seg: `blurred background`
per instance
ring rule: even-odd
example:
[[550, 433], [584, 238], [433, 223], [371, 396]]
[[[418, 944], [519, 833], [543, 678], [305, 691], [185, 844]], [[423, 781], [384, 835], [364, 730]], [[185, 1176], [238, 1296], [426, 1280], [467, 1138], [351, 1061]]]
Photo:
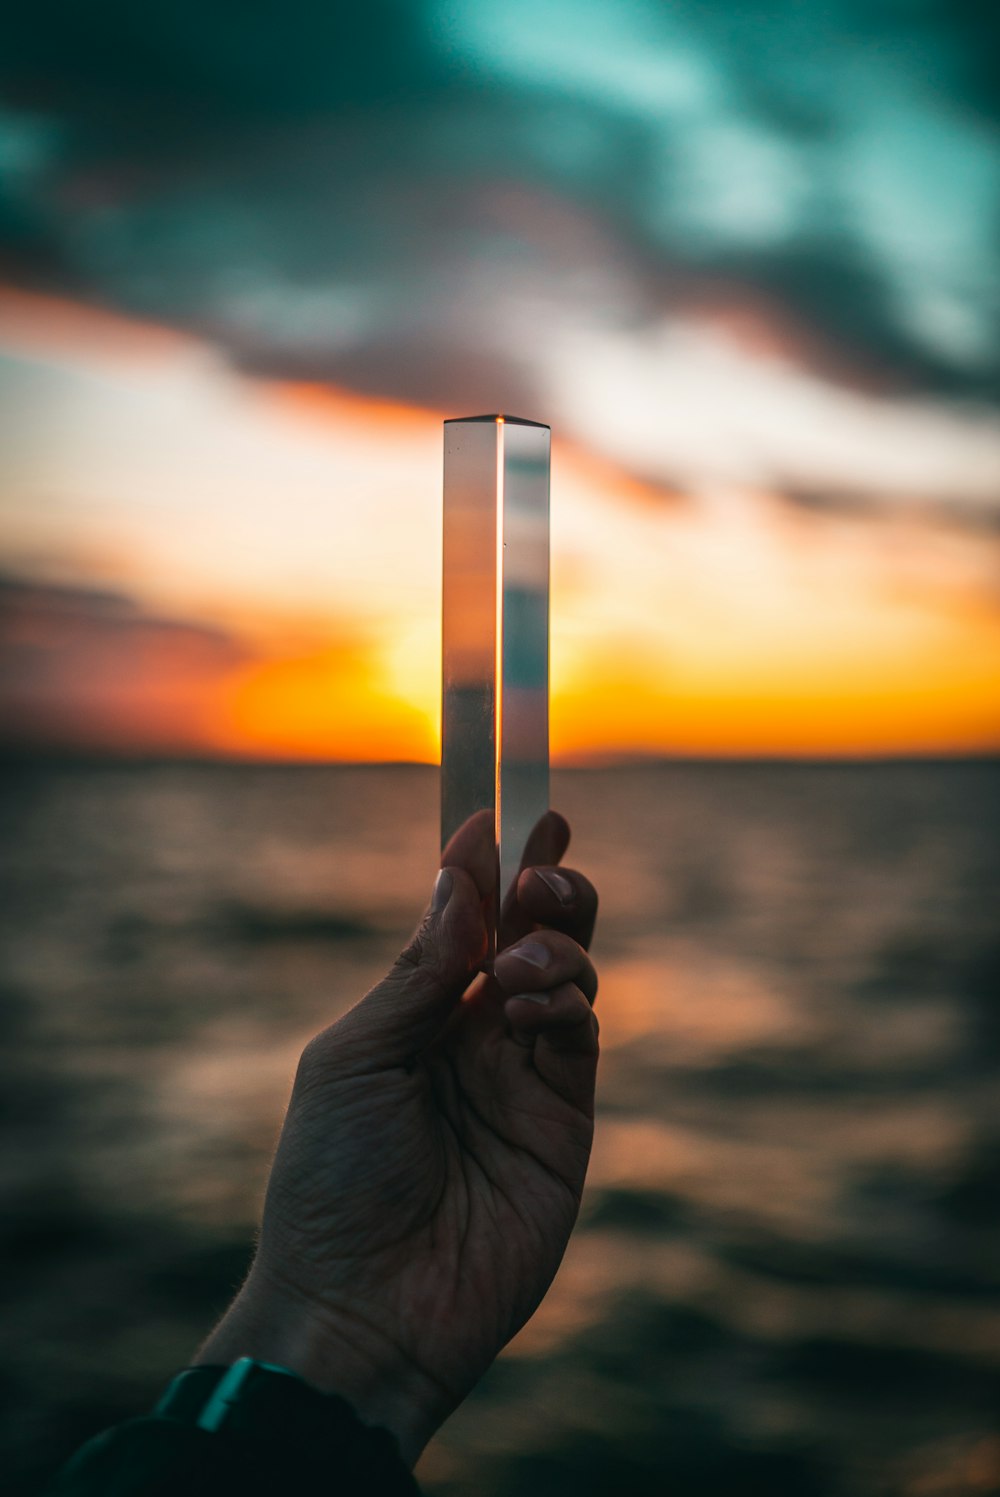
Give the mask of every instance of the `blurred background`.
[[356, 8], [299, 1], [54, 4], [7, 16], [0, 73], [0, 790], [4, 1323], [0, 1436], [12, 1497], [31, 1491], [85, 1435], [148, 1404], [223, 1307], [246, 1266], [262, 1182], [299, 1046], [381, 973], [424, 903], [436, 856], [442, 418], [500, 409], [553, 425], [553, 798], [577, 829], [572, 857], [602, 888], [602, 1098], [594, 1165], [580, 1226], [548, 1302], [428, 1450], [419, 1473], [428, 1492], [954, 1497], [1000, 1491], [1000, 933], [1000, 588], [1000, 150], [997, 15], [972, 0], [755, 0], [739, 6], [626, 0], [375, 0]]

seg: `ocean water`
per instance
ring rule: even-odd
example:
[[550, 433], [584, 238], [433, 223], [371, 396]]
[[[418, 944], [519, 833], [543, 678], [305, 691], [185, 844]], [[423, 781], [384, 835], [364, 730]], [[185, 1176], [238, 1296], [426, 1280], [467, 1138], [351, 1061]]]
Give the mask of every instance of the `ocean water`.
[[[576, 829], [570, 859], [598, 884], [603, 902], [596, 942], [603, 1046], [596, 1148], [581, 1220], [547, 1302], [427, 1451], [418, 1473], [429, 1493], [505, 1497], [722, 1493], [729, 1497], [961, 1497], [1000, 1490], [1000, 769], [990, 764], [859, 767], [672, 766], [563, 773], [553, 795]], [[271, 1151], [300, 1045], [381, 975], [425, 903], [435, 867], [437, 782], [429, 769], [7, 766], [0, 801], [2, 984], [2, 1462], [10, 1497], [31, 1492], [78, 1442], [107, 1423], [145, 1408], [224, 1308], [245, 1267]]]

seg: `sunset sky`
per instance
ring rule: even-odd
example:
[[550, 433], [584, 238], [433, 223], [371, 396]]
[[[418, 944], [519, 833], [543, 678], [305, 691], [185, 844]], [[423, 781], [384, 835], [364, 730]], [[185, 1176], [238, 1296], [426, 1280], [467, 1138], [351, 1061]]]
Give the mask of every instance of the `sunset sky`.
[[444, 417], [503, 409], [553, 426], [552, 748], [567, 759], [643, 754], [834, 755], [979, 752], [1000, 749], [1000, 303], [995, 208], [1000, 198], [1000, 135], [984, 64], [986, 16], [938, 5], [666, 7], [641, 0], [370, 5], [346, 23], [330, 8], [298, 1], [231, 17], [218, 6], [104, 7], [15, 17], [0, 76], [0, 742], [51, 748], [305, 758], [434, 760], [438, 754], [441, 426]]

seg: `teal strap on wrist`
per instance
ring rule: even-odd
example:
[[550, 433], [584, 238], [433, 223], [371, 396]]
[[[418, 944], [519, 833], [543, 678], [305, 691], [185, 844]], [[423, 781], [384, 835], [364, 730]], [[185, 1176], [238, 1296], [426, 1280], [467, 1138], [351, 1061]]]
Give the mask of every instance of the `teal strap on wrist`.
[[306, 1459], [308, 1451], [331, 1460], [345, 1476], [371, 1477], [387, 1484], [374, 1489], [413, 1494], [420, 1490], [400, 1456], [396, 1441], [387, 1430], [365, 1425], [351, 1405], [339, 1395], [319, 1391], [290, 1369], [244, 1357], [230, 1366], [199, 1366], [186, 1369], [174, 1378], [152, 1412], [153, 1417], [246, 1442], [246, 1446], [282, 1446]]
[[251, 1358], [243, 1357], [233, 1364], [218, 1382], [208, 1401], [204, 1405], [196, 1422], [199, 1427], [212, 1432], [220, 1427], [239, 1399], [241, 1390], [257, 1368], [284, 1376], [295, 1376], [288, 1370], [272, 1364], [256, 1363]]
[[[215, 1431], [232, 1421], [240, 1422], [237, 1416], [251, 1383], [259, 1390], [261, 1386], [261, 1373], [288, 1379], [314, 1398], [332, 1400], [336, 1395], [324, 1395], [313, 1389], [297, 1374], [280, 1366], [243, 1357], [229, 1367], [207, 1366], [189, 1368], [175, 1377], [153, 1411], [154, 1416], [172, 1418], [208, 1431]], [[314, 1405], [321, 1417], [332, 1405]], [[346, 1410], [350, 1407], [342, 1400], [337, 1400]]]

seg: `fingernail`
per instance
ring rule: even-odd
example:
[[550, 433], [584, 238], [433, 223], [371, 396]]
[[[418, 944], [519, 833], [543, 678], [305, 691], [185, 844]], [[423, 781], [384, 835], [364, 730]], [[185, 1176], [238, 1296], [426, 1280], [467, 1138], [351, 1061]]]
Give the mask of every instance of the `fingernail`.
[[449, 870], [443, 868], [439, 871], [434, 887], [430, 907], [431, 913], [438, 914], [444, 909], [450, 899], [453, 888], [453, 880]]
[[531, 1002], [542, 1005], [549, 1004], [551, 995], [547, 992], [525, 992], [512, 995], [512, 998]]
[[575, 889], [570, 880], [560, 873], [555, 871], [545, 871], [535, 868], [535, 874], [554, 893], [562, 904], [567, 905], [573, 902], [575, 898]]
[[500, 954], [498, 960], [510, 957], [515, 957], [531, 966], [541, 970], [546, 968], [549, 964], [551, 959], [551, 953], [548, 947], [539, 941], [527, 940], [508, 949]]

